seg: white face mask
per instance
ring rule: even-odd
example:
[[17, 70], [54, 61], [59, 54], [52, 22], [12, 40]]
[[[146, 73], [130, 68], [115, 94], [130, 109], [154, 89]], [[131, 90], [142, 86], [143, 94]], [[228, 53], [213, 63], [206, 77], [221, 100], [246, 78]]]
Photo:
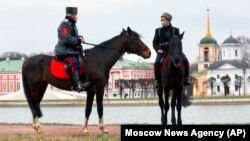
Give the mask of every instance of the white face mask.
[[165, 21], [161, 21], [161, 25], [163, 26], [167, 26], [167, 23]]

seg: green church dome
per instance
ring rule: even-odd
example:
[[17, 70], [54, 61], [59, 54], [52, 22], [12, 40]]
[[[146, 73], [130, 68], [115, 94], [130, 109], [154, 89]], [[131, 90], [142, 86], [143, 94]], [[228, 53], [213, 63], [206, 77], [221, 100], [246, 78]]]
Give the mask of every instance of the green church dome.
[[200, 44], [216, 44], [217, 46], [217, 42], [216, 39], [215, 39], [212, 37], [205, 37], [201, 39]]

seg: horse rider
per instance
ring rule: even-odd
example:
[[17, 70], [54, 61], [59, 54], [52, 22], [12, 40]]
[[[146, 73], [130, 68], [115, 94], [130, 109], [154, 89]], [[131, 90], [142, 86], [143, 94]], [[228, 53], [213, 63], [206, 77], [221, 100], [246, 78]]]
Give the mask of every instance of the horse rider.
[[85, 41], [83, 37], [78, 35], [78, 30], [76, 26], [77, 18], [77, 7], [66, 7], [66, 16], [64, 20], [62, 21], [57, 30], [58, 32], [58, 42], [54, 50], [56, 58], [58, 58], [64, 62], [69, 68], [69, 73], [70, 73], [72, 77], [73, 89], [78, 92], [82, 91], [83, 90], [87, 87], [89, 83], [88, 82], [83, 84], [82, 83], [79, 77], [80, 64], [78, 59], [80, 55], [81, 58], [85, 57], [84, 56], [83, 47], [82, 49], [81, 43], [84, 43]]
[[[174, 35], [179, 35], [179, 29], [175, 27], [173, 27], [171, 23], [172, 17], [170, 14], [165, 12], [161, 16], [161, 23], [162, 27], [155, 30], [155, 35], [153, 41], [153, 46], [157, 54], [154, 66], [155, 76], [156, 82], [156, 86], [158, 89], [161, 85], [161, 80], [162, 82], [161, 75], [161, 61], [166, 54], [168, 53], [169, 47], [169, 42]], [[187, 58], [183, 52], [182, 55], [182, 59], [184, 63], [185, 68], [184, 85], [188, 86], [191, 82], [189, 78], [189, 62]]]

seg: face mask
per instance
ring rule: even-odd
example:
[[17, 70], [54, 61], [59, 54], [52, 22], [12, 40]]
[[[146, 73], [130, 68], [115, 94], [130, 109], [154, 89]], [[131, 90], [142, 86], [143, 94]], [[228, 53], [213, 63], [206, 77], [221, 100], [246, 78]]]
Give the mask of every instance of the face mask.
[[163, 26], [167, 26], [167, 23], [165, 21], [161, 21], [161, 25]]

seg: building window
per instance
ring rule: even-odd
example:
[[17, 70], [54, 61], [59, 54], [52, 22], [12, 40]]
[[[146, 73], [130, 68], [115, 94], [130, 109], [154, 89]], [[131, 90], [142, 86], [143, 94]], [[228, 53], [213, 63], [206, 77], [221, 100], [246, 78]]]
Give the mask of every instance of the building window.
[[235, 57], [239, 56], [238, 55], [238, 53], [236, 49], [235, 51]]
[[220, 86], [217, 86], [217, 92], [220, 92]]
[[238, 91], [238, 87], [239, 86], [235, 85], [235, 91]]
[[204, 68], [208, 68], [208, 64], [204, 64]]
[[223, 50], [223, 57], [225, 57], [225, 50]]
[[208, 48], [205, 48], [204, 55], [204, 61], [209, 61], [209, 52]]
[[9, 88], [10, 90], [8, 91], [13, 92], [14, 92], [14, 82], [10, 82], [10, 86]]
[[2, 92], [7, 92], [7, 84], [8, 83], [4, 82], [2, 84]]
[[17, 82], [17, 91], [20, 90], [20, 82]]
[[217, 75], [217, 79], [220, 79], [220, 75]]

